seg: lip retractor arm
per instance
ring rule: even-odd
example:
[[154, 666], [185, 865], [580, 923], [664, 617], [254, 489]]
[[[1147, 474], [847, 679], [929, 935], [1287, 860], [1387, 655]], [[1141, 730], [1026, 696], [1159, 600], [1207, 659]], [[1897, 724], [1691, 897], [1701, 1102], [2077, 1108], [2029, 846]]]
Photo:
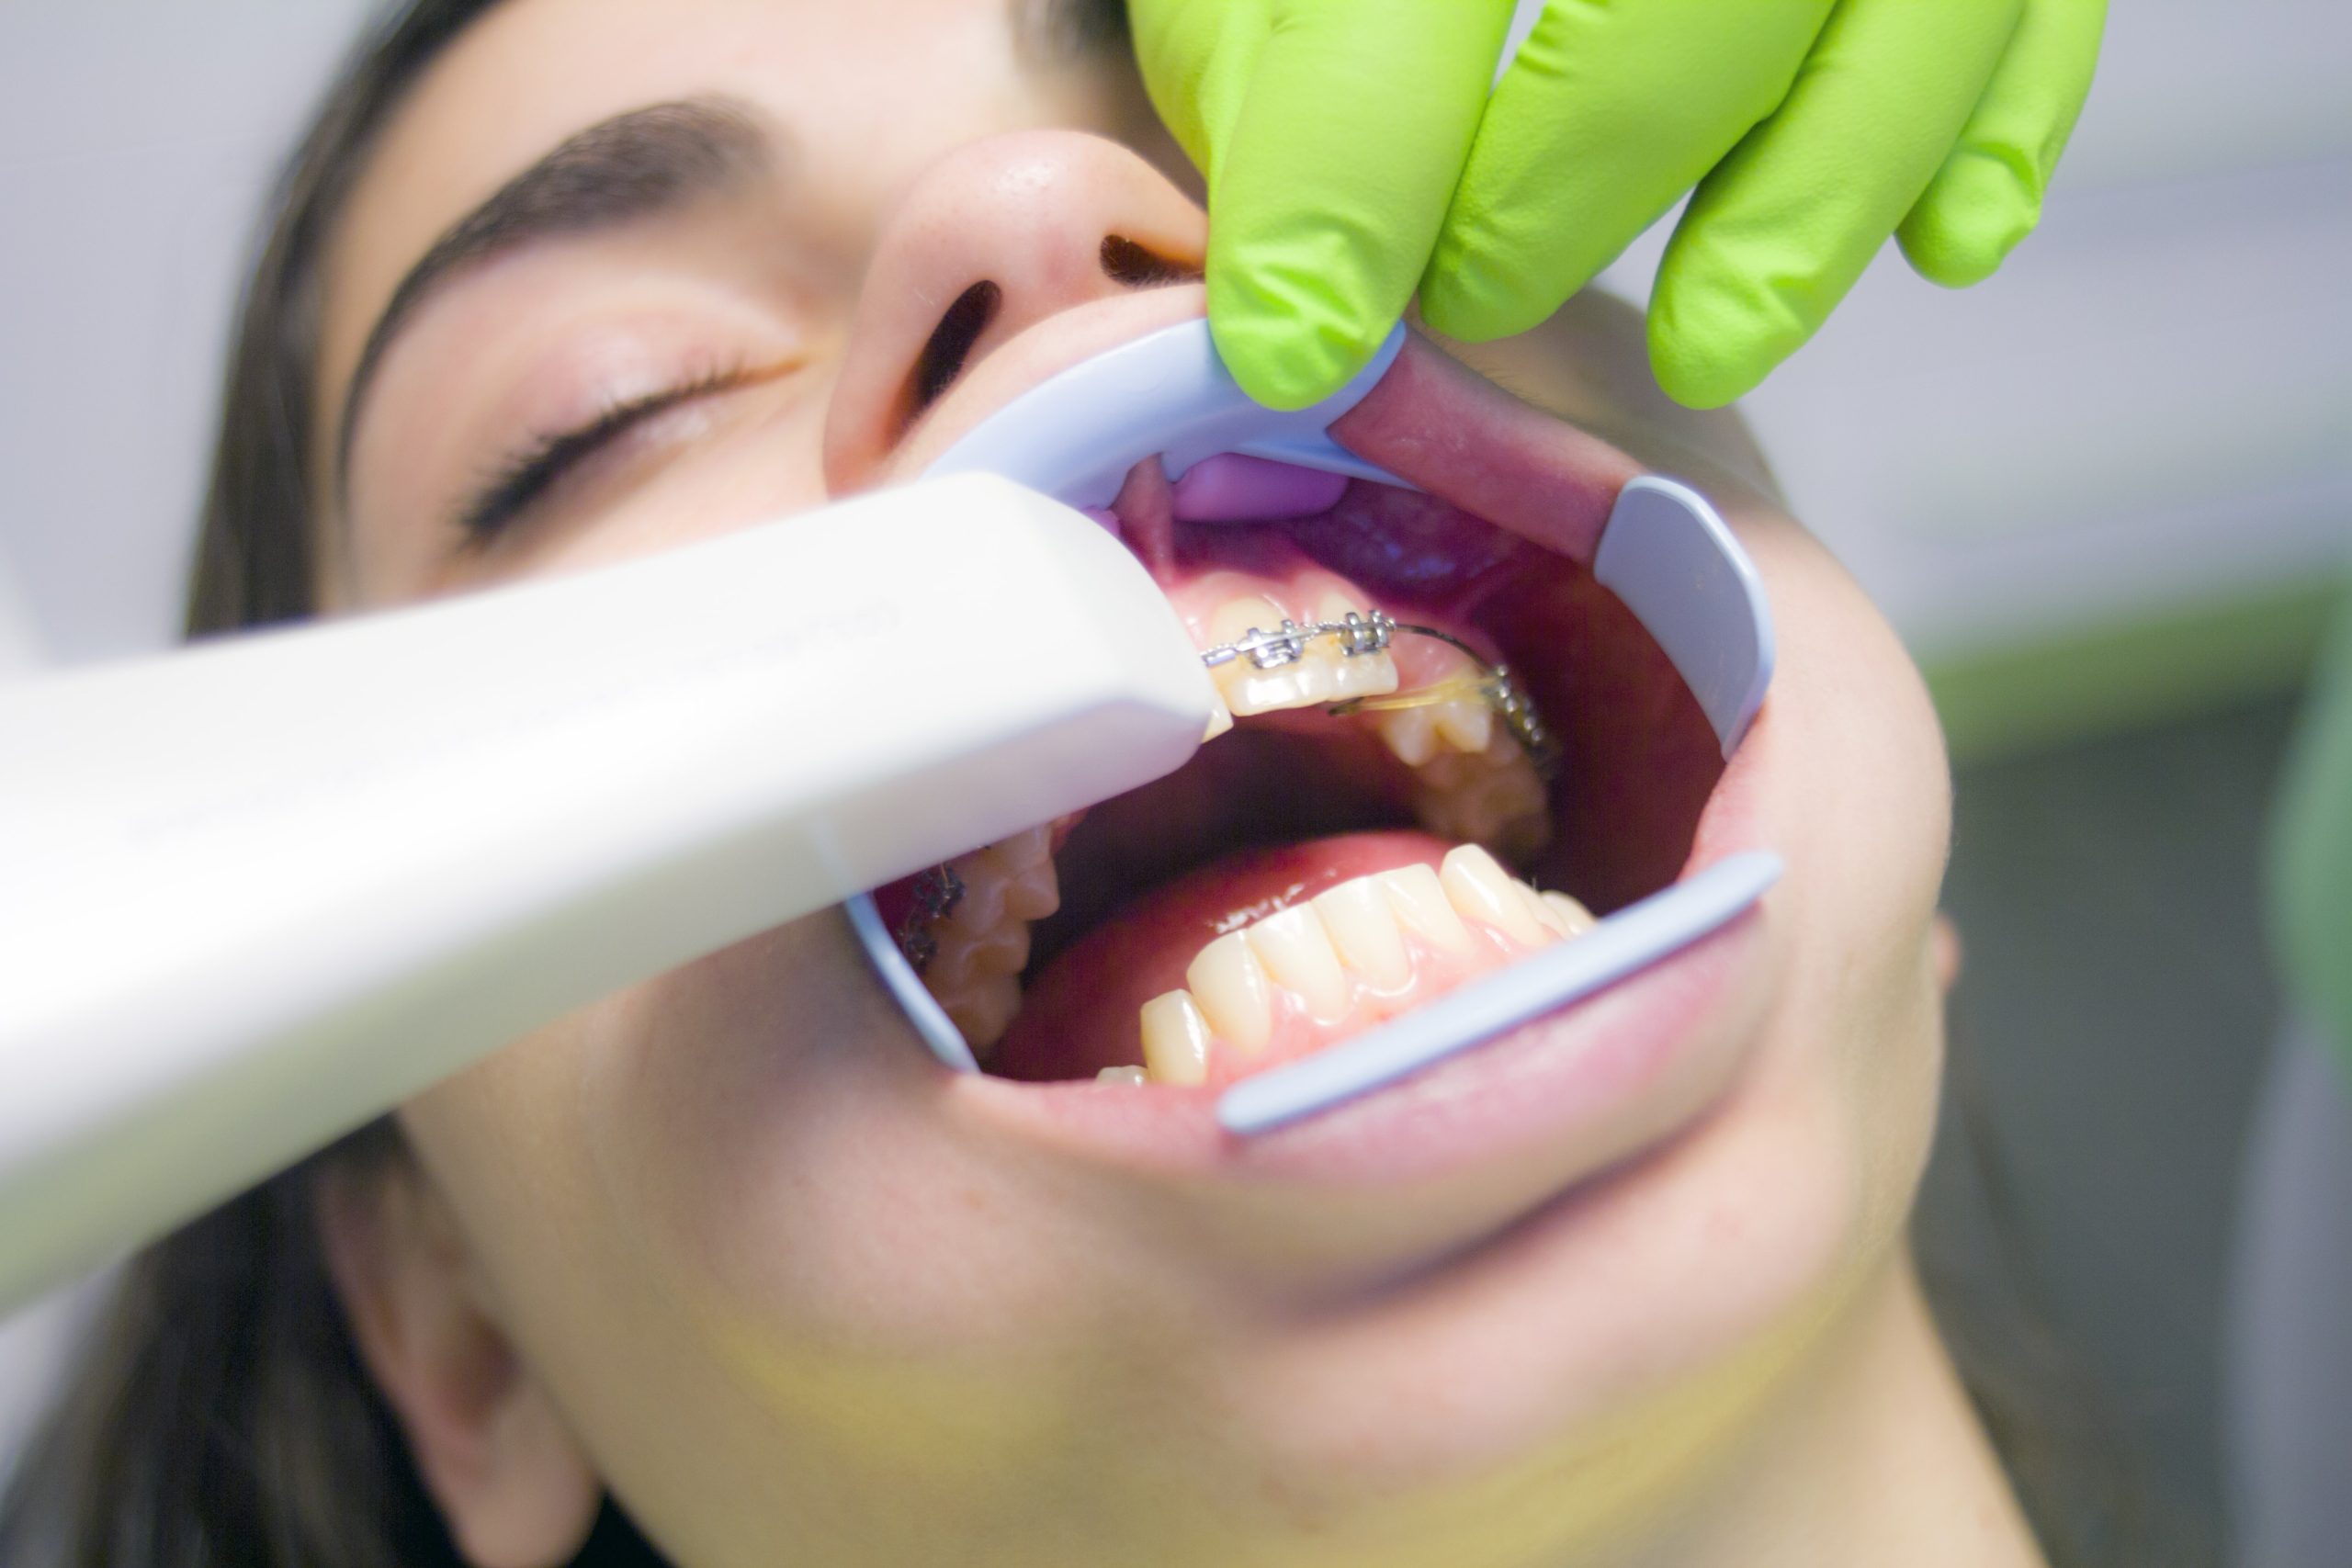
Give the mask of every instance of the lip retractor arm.
[[1009, 480], [976, 473], [881, 492], [621, 567], [339, 623], [248, 636], [141, 661], [0, 687], [0, 1306], [200, 1210], [571, 1007], [1044, 818], [1101, 801], [1175, 770], [1201, 743], [1216, 694], [1182, 624], [1139, 562], [1092, 519]]

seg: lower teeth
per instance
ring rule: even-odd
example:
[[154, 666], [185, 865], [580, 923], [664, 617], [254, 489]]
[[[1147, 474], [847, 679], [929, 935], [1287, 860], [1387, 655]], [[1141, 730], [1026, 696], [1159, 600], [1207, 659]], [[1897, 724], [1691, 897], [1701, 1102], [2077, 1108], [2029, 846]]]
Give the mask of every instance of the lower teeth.
[[1439, 870], [1415, 865], [1357, 878], [1213, 941], [1193, 960], [1184, 987], [1144, 1003], [1139, 1020], [1143, 1076], [1149, 1081], [1186, 1087], [1227, 1077], [1306, 1053], [1397, 1015], [1467, 978], [1510, 962], [1517, 954], [1583, 934], [1595, 921], [1582, 905], [1563, 893], [1544, 893], [1511, 876], [1482, 848], [1464, 844], [1449, 852]]

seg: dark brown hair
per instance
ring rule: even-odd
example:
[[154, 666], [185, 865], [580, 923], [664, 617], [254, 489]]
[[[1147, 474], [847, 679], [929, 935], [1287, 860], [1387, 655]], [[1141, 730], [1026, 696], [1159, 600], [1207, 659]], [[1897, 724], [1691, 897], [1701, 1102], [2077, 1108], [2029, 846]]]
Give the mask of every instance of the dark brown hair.
[[[368, 1127], [164, 1238], [134, 1258], [85, 1349], [65, 1399], [28, 1453], [0, 1510], [0, 1564], [19, 1568], [463, 1568], [388, 1407], [357, 1358], [322, 1259], [312, 1201], [322, 1169], [373, 1180], [410, 1156], [389, 1119]], [[359, 44], [285, 169], [238, 312], [186, 621], [191, 637], [305, 616], [313, 612], [316, 374], [323, 245], [393, 108], [442, 49], [497, 0], [406, 0]], [[2119, 1540], [2105, 1500], [2083, 1510], [2048, 1439], [2050, 1399], [2000, 1368], [2017, 1365], [2015, 1335], [1992, 1348], [1963, 1331], [1952, 1336], [1981, 1411], [2060, 1562], [2142, 1562], [2143, 1542]], [[1018, 0], [1011, 6], [1026, 45], [1051, 55], [1094, 52], [1125, 39], [1121, 0]], [[662, 1561], [616, 1506], [606, 1506], [576, 1564], [619, 1568]]]

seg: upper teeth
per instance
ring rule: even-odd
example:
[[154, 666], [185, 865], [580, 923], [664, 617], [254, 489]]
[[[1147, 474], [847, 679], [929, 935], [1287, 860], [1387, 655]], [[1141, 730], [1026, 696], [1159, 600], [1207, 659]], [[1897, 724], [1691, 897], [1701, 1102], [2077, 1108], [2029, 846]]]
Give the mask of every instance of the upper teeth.
[[[1343, 711], [1435, 706], [1434, 726], [1458, 751], [1483, 751], [1494, 720], [1499, 716], [1540, 773], [1549, 773], [1552, 745], [1542, 719], [1504, 666], [1485, 666], [1459, 638], [1438, 629], [1399, 623], [1378, 607], [1363, 611], [1328, 595], [1318, 619], [1301, 622], [1284, 614], [1269, 600], [1250, 597], [1224, 604], [1210, 618], [1209, 634], [1221, 639], [1201, 652], [1202, 663], [1213, 671], [1227, 711], [1213, 717], [1205, 739], [1224, 733], [1233, 716], [1328, 702], [1347, 705]], [[1388, 649], [1400, 629], [1449, 644], [1462, 653], [1470, 667], [1458, 678], [1394, 697], [1399, 679]], [[1392, 727], [1397, 755], [1416, 766], [1427, 759], [1426, 728], [1409, 723]], [[1294, 679], [1252, 677], [1290, 669]]]
[[1325, 705], [1355, 697], [1394, 693], [1399, 681], [1396, 665], [1374, 620], [1352, 607], [1335, 604], [1321, 620], [1304, 624], [1285, 615], [1269, 599], [1248, 597], [1227, 602], [1210, 616], [1207, 632], [1218, 640], [1203, 658], [1227, 708], [1236, 716]]

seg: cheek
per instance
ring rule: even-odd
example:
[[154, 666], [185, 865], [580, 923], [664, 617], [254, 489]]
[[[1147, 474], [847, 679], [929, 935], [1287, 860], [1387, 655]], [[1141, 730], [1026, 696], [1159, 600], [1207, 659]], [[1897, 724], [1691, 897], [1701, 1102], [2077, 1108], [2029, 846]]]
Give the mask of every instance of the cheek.
[[1943, 1056], [1942, 990], [1936, 971], [1936, 911], [1950, 838], [1950, 781], [1939, 725], [1915, 667], [1882, 617], [1821, 547], [1786, 520], [1744, 516], [1740, 529], [1771, 590], [1780, 662], [1766, 716], [1748, 742], [1767, 747], [1759, 839], [1781, 849], [1790, 864], [1777, 909], [1790, 956], [1765, 1038], [1724, 1118], [1723, 1167], [1706, 1183], [1726, 1252], [1746, 1253], [1747, 1268], [1717, 1264], [1727, 1298], [1747, 1292], [1752, 1312], [1828, 1291], [1884, 1262], [1897, 1248], [1931, 1139]]
[[689, 1358], [718, 1402], [793, 1434], [809, 1462], [842, 1474], [920, 1469], [930, 1485], [978, 1510], [1010, 1503], [1007, 1473], [1046, 1473], [1062, 1462], [1072, 1412], [1102, 1405], [1101, 1359], [1077, 1353], [1110, 1323], [1130, 1331], [1155, 1311], [1155, 1254], [1117, 1222], [1116, 1201], [1024, 1163], [1018, 1155], [963, 1145], [933, 1098], [951, 1091], [874, 983], [843, 923], [831, 915], [800, 921], [668, 975], [599, 1012], [580, 1107], [598, 1190], [589, 1221], [624, 1237], [621, 1250], [664, 1297], [665, 1353]]
[[1012, 1355], [1039, 1337], [1040, 1304], [1063, 1295], [1078, 1264], [1067, 1228], [1039, 1218], [1048, 1209], [1019, 1165], [959, 1143], [934, 1099], [950, 1091], [869, 974], [843, 922], [831, 914], [799, 921], [669, 974], [600, 1012], [581, 1112], [595, 1144], [595, 1171], [613, 1217], [710, 1332], [740, 1348], [792, 1344], [818, 1358], [881, 1343], [909, 1356]]
[[1665, 1388], [1632, 1406], [1655, 1437], [1682, 1427], [1695, 1442], [1746, 1427], [1804, 1356], [1839, 1343], [1851, 1310], [1901, 1258], [1912, 1203], [1931, 1141], [1942, 1052], [1939, 999], [1929, 980], [1923, 935], [1905, 961], [1891, 951], [1871, 959], [1878, 973], [1856, 994], [1804, 993], [1809, 982], [1797, 976], [1747, 1078], [1652, 1190], [1653, 1203], [1623, 1212], [1624, 1227], [1597, 1250], [1644, 1280], [1642, 1319], [1623, 1325], [1623, 1342], [1646, 1347], [1679, 1370]]

